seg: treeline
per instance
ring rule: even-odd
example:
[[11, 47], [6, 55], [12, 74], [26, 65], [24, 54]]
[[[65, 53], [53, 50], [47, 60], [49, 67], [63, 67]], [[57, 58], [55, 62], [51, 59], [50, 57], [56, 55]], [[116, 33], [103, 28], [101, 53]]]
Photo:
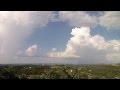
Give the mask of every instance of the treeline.
[[49, 66], [35, 65], [22, 65], [18, 66], [12, 65], [7, 65], [3, 66], [0, 66], [0, 79], [119, 79], [120, 77], [120, 66], [118, 65], [91, 65], [83, 66], [85, 65], [79, 66], [74, 66], [58, 65]]

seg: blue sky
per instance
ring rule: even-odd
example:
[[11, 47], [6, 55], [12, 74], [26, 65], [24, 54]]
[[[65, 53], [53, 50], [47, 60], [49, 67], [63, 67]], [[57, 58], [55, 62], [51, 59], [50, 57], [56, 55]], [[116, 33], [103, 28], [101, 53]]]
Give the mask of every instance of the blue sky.
[[58, 48], [58, 50], [64, 50], [65, 46], [67, 42], [71, 36], [70, 33], [72, 28], [71, 27], [70, 28], [68, 24], [61, 22], [59, 22], [55, 23], [57, 22], [53, 22], [51, 23], [50, 23], [45, 27], [39, 29], [39, 27], [31, 36], [30, 35], [26, 41], [25, 41], [27, 46], [32, 45], [36, 43], [36, 44], [40, 45], [41, 48], [44, 48], [43, 51], [47, 51], [52, 49], [53, 48]]
[[116, 63], [120, 62], [120, 56], [119, 58], [120, 50], [120, 12], [118, 11], [32, 11], [7, 11], [9, 12], [1, 11], [0, 14], [0, 56], [1, 60], [0, 63], [41, 63], [45, 62], [50, 63], [100, 63]]

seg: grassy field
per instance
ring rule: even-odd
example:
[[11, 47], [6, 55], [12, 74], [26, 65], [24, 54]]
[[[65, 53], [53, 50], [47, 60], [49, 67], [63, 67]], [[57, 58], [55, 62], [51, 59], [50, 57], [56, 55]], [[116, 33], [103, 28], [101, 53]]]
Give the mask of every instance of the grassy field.
[[76, 65], [78, 66], [72, 65], [48, 65], [50, 66], [46, 65], [45, 66], [39, 65], [4, 65], [0, 66], [0, 79], [120, 79], [120, 64], [115, 64], [111, 65]]

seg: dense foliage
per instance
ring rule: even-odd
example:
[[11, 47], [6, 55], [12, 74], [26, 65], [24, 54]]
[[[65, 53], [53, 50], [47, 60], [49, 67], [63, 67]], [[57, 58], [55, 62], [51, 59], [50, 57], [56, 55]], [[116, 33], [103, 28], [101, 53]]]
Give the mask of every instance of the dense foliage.
[[117, 65], [81, 65], [77, 66], [73, 65], [50, 65], [52, 66], [44, 65], [46, 66], [38, 65], [6, 65], [0, 66], [0, 79], [119, 79], [120, 77], [120, 66], [119, 64]]

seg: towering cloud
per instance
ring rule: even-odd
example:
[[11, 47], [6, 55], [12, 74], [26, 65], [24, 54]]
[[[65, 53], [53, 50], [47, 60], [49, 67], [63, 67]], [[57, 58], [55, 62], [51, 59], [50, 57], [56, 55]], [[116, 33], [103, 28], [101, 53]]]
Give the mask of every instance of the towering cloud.
[[120, 48], [120, 41], [116, 40], [106, 41], [103, 37], [99, 35], [91, 36], [90, 33], [90, 28], [88, 27], [82, 27], [80, 28], [76, 28], [72, 29], [71, 36], [72, 34], [72, 36], [68, 42], [66, 46], [66, 47], [65, 51], [61, 52], [53, 52], [48, 53], [48, 56], [51, 57], [68, 58], [75, 58], [79, 59], [79, 60], [84, 62], [85, 61], [87, 63], [103, 63], [103, 62], [105, 63], [110, 60], [114, 62], [118, 61], [119, 60]]

